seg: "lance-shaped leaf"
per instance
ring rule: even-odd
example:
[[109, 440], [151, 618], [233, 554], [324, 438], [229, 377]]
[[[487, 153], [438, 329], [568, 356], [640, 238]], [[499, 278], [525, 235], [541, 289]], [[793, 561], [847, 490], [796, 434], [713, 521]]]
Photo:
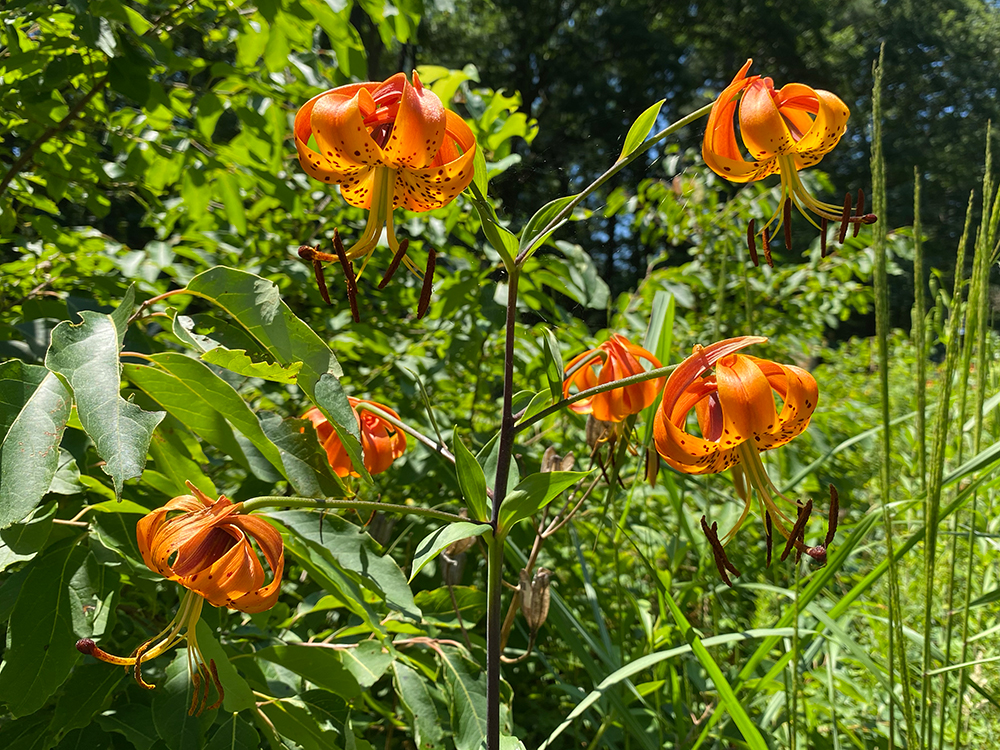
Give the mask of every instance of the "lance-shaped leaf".
[[84, 322], [75, 325], [68, 322], [61, 323], [53, 329], [45, 364], [51, 370], [60, 375], [73, 392], [80, 421], [85, 431], [93, 441], [98, 454], [104, 461], [103, 470], [112, 478], [116, 495], [120, 499], [124, 481], [142, 474], [151, 437], [164, 412], [147, 412], [120, 396], [121, 365], [119, 359], [133, 296], [131, 288], [120, 306], [112, 316], [85, 310], [79, 313]]
[[500, 510], [500, 527], [504, 533], [520, 520], [529, 517], [552, 501], [562, 492], [587, 475], [587, 472], [548, 472], [533, 474], [527, 477], [505, 498]]
[[452, 729], [457, 750], [478, 750], [486, 734], [486, 720], [487, 710], [485, 673], [481, 672], [478, 667], [463, 657], [457, 649], [443, 647], [437, 651], [442, 663], [442, 668], [451, 696]]
[[5, 528], [26, 518], [35, 508], [49, 489], [59, 464], [58, 446], [71, 410], [71, 395], [59, 379], [45, 368], [15, 360], [0, 364], [0, 528]]

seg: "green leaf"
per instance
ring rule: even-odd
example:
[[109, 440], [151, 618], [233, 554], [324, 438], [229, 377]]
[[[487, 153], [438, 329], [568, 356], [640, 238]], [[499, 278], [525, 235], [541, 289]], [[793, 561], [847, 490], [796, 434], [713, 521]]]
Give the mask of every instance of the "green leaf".
[[313, 425], [305, 419], [282, 419], [279, 415], [269, 412], [259, 412], [259, 422], [265, 436], [274, 444], [280, 455], [279, 464], [298, 495], [308, 497], [341, 497], [347, 494], [343, 484], [332, 470], [327, 457], [316, 438]]
[[620, 162], [636, 150], [646, 139], [655, 122], [666, 99], [661, 99], [660, 101], [650, 106], [638, 117], [628, 131], [622, 151], [617, 161]]
[[196, 125], [201, 134], [208, 143], [211, 143], [214, 132], [218, 121], [223, 112], [223, 103], [218, 96], [211, 92], [207, 92], [201, 96], [197, 104]]
[[452, 725], [456, 750], [479, 750], [486, 733], [486, 718], [487, 710], [485, 673], [466, 659], [454, 648], [442, 647], [438, 652], [441, 660], [445, 679], [451, 697]]
[[322, 644], [286, 644], [269, 646], [255, 653], [255, 657], [275, 663], [303, 677], [312, 683], [346, 699], [351, 699], [361, 694], [362, 688], [353, 674], [344, 664], [341, 658], [340, 649]]
[[237, 234], [243, 236], [247, 231], [247, 222], [245, 209], [236, 175], [227, 171], [219, 171], [216, 178], [217, 194], [221, 197], [227, 218]]
[[[191, 716], [188, 712], [192, 702], [193, 686], [189, 677], [187, 648], [180, 648], [166, 670], [166, 680], [156, 686], [152, 701], [152, 711], [153, 723], [159, 736], [170, 750], [186, 750], [202, 747], [205, 731], [211, 724], [217, 712], [213, 710], [199, 716]], [[215, 695], [213, 686], [210, 698]]]
[[223, 708], [228, 712], [236, 712], [253, 708], [255, 704], [255, 699], [249, 686], [233, 667], [227, 654], [214, 635], [211, 628], [203, 619], [199, 619], [196, 628], [196, 634], [199, 646], [206, 660], [213, 661], [216, 667], [219, 679], [223, 686], [224, 690]]
[[336, 515], [329, 514], [322, 518], [319, 514], [300, 511], [269, 512], [268, 517], [274, 519], [287, 528], [290, 533], [316, 546], [328, 560], [336, 565], [363, 586], [385, 600], [387, 606], [402, 613], [411, 619], [419, 621], [421, 615], [405, 577], [396, 562], [389, 556], [381, 556], [376, 542], [361, 528]]
[[88, 551], [67, 541], [54, 546], [43, 556], [32, 561], [10, 617], [8, 633], [8, 646], [0, 672], [0, 702], [6, 703], [8, 711], [15, 717], [27, 715], [41, 708], [67, 677], [80, 655], [75, 648], [76, 639], [69, 588], [71, 578], [84, 563]]
[[73, 404], [70, 393], [56, 376], [43, 367], [13, 360], [0, 364], [0, 528], [5, 528], [24, 519], [32, 512], [49, 489], [58, 467], [60, 454], [58, 448]]
[[355, 648], [341, 649], [342, 663], [353, 675], [363, 689], [371, 688], [386, 672], [394, 660], [391, 654], [383, 650], [383, 646], [375, 641], [361, 641]]
[[436, 589], [421, 591], [414, 598], [423, 613], [424, 622], [440, 627], [459, 628], [459, 616], [466, 627], [476, 624], [485, 614], [487, 606], [487, 596], [484, 590], [466, 586], [444, 586]]
[[339, 378], [343, 374], [340, 366], [330, 349], [311, 328], [293, 314], [283, 302], [278, 301], [273, 316], [270, 308], [262, 310], [257, 302], [259, 294], [258, 283], [266, 280], [246, 272], [219, 266], [199, 274], [188, 283], [187, 289], [189, 293], [206, 299], [229, 313], [277, 361], [285, 365], [301, 361], [302, 366], [296, 382], [310, 397], [315, 399], [315, 388], [322, 374], [329, 372]]
[[337, 750], [340, 746], [341, 734], [329, 728], [325, 716], [314, 715], [301, 700], [293, 698], [264, 703], [260, 708], [277, 732], [305, 750]]
[[506, 533], [519, 521], [529, 517], [544, 507], [565, 490], [586, 476], [589, 472], [548, 472], [532, 474], [521, 481], [514, 490], [509, 493], [501, 506], [499, 517], [501, 533]]
[[[487, 486], [492, 492], [495, 488], [499, 448], [499, 432], [480, 450], [476, 457], [483, 469]], [[508, 487], [515, 485], [520, 481], [516, 458], [512, 456], [508, 473]]]
[[285, 367], [277, 363], [265, 362], [254, 362], [247, 354], [245, 350], [231, 350], [220, 346], [212, 349], [202, 354], [201, 359], [209, 363], [219, 366], [246, 377], [255, 377], [274, 382], [289, 384], [295, 383], [298, 373], [302, 366], [302, 362], [294, 362]]
[[397, 660], [393, 665], [393, 673], [397, 694], [413, 726], [415, 746], [423, 750], [437, 750], [445, 747], [443, 727], [428, 683], [417, 671]]
[[122, 94], [141, 107], [147, 103], [151, 90], [149, 78], [145, 71], [137, 71], [134, 64], [128, 59], [124, 57], [116, 57], [109, 60], [108, 65], [108, 78], [110, 86], [116, 91]]
[[412, 565], [410, 581], [414, 579], [423, 567], [449, 546], [455, 542], [466, 538], [480, 536], [492, 529], [486, 524], [476, 524], [465, 522], [456, 522], [444, 526], [426, 536], [417, 546]]
[[238, 715], [234, 713], [228, 720], [217, 729], [205, 746], [205, 750], [258, 750], [260, 739], [254, 727]]
[[459, 438], [456, 430], [453, 441], [456, 463], [456, 470], [460, 487], [467, 506], [473, 518], [483, 522], [490, 520], [490, 502], [487, 495], [485, 475], [482, 468], [474, 456]]
[[316, 403], [327, 418], [349, 456], [353, 467], [363, 480], [369, 484], [373, 483], [371, 476], [364, 464], [363, 451], [360, 439], [360, 430], [357, 419], [338, 378], [329, 373], [324, 373], [319, 379], [314, 392]]
[[132, 312], [132, 288], [113, 316], [84, 310], [79, 313], [84, 322], [77, 325], [63, 321], [52, 330], [51, 343], [45, 358], [46, 367], [62, 376], [73, 392], [80, 421], [85, 431], [94, 442], [98, 454], [105, 462], [101, 469], [112, 478], [116, 495], [120, 499], [124, 481], [142, 474], [152, 433], [163, 417], [164, 412], [147, 412], [122, 398], [119, 393], [121, 372], [119, 356], [125, 332], [125, 319]]
[[158, 741], [153, 724], [151, 706], [137, 703], [127, 703], [105, 712], [96, 718], [97, 724], [107, 732], [118, 732], [128, 739], [137, 750], [149, 750]]
[[102, 710], [122, 678], [126, 676], [121, 669], [108, 669], [105, 663], [79, 665], [73, 672], [56, 704], [50, 728], [58, 739], [71, 731], [89, 725], [95, 716]]
[[564, 366], [560, 347], [554, 332], [549, 327], [543, 327], [542, 347], [546, 371], [546, 376], [552, 398], [557, 401], [563, 397], [563, 382]]
[[565, 218], [551, 228], [542, 235], [541, 233], [549, 223], [567, 206], [576, 199], [575, 195], [561, 197], [549, 202], [537, 211], [528, 222], [521, 233], [518, 251], [523, 252], [530, 247], [535, 250], [557, 229], [565, 223]]
[[485, 160], [484, 150], [481, 146], [477, 148], [473, 161], [473, 167], [474, 171], [473, 180], [477, 190], [484, 196], [487, 195], [488, 185], [489, 178]]

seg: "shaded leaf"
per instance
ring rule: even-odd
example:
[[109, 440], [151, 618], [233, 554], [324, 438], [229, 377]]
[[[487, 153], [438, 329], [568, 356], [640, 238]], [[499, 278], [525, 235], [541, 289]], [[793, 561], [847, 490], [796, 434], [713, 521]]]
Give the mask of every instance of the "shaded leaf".
[[487, 494], [485, 473], [475, 457], [464, 444], [456, 433], [453, 440], [457, 474], [462, 493], [472, 517], [478, 521], [490, 521], [490, 504]]
[[444, 526], [424, 537], [417, 546], [413, 559], [410, 580], [411, 582], [424, 566], [449, 546], [455, 542], [466, 538], [480, 536], [491, 530], [490, 526], [486, 524], [475, 524], [467, 522], [456, 522]]
[[346, 699], [351, 699], [361, 694], [362, 688], [353, 674], [344, 664], [339, 649], [321, 644], [308, 645], [304, 644], [281, 644], [267, 647], [255, 653], [255, 657], [276, 663], [313, 683]]
[[302, 366], [300, 362], [294, 362], [285, 367], [279, 364], [270, 362], [255, 362], [247, 354], [245, 350], [231, 350], [220, 346], [211, 349], [203, 353], [201, 358], [205, 361], [219, 366], [246, 377], [255, 377], [274, 382], [289, 384], [295, 383], [298, 373]]

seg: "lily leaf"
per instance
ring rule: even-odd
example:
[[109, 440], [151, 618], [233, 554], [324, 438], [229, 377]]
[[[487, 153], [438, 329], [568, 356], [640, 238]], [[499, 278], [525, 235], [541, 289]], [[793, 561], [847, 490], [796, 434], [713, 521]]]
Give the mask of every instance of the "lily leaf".
[[506, 533], [519, 521], [529, 517], [543, 508], [565, 490], [586, 476], [589, 472], [548, 472], [529, 475], [508, 494], [501, 506], [499, 520], [501, 533]]
[[491, 530], [489, 525], [460, 522], [456, 522], [438, 529], [427, 536], [418, 544], [412, 565], [410, 581], [419, 573], [422, 568], [451, 544], [462, 539], [479, 536]]
[[634, 152], [646, 139], [655, 122], [666, 99], [661, 99], [643, 112], [635, 121], [628, 131], [622, 151], [617, 161], [620, 162]]

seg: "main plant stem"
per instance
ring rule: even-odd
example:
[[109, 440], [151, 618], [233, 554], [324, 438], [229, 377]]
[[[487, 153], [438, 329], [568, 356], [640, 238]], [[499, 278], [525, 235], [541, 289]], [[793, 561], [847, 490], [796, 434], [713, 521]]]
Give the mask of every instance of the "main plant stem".
[[493, 533], [488, 542], [489, 550], [487, 573], [488, 580], [487, 631], [487, 721], [486, 750], [500, 750], [501, 611], [502, 571], [504, 538], [498, 534], [499, 514], [501, 503], [506, 495], [515, 433], [515, 422], [513, 412], [513, 379], [517, 294], [520, 269], [516, 265], [508, 268], [509, 277], [508, 286], [504, 367], [504, 384], [501, 429], [498, 441], [497, 465], [494, 486], [491, 522]]

